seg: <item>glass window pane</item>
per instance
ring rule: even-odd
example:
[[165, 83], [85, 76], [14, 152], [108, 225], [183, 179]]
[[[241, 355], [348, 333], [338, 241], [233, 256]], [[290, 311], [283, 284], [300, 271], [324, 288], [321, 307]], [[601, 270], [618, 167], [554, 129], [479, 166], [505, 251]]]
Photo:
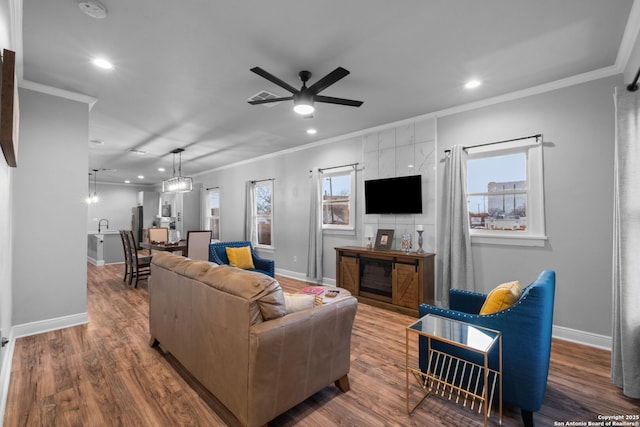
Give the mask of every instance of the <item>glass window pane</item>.
[[479, 158], [467, 160], [467, 182], [469, 221], [470, 228], [475, 229], [510, 231], [525, 231], [527, 227], [527, 189], [526, 152], [507, 155]]
[[352, 186], [351, 179], [351, 173], [341, 175], [336, 175], [324, 177], [322, 184], [323, 188], [322, 203], [322, 209], [323, 225], [351, 226], [351, 190]]
[[209, 229], [212, 230], [212, 239], [219, 240], [220, 238], [220, 222], [219, 218], [210, 217], [209, 220]]
[[271, 180], [255, 184], [255, 200], [256, 204], [255, 219], [255, 233], [258, 245], [272, 246], [272, 225], [273, 203], [273, 183]]

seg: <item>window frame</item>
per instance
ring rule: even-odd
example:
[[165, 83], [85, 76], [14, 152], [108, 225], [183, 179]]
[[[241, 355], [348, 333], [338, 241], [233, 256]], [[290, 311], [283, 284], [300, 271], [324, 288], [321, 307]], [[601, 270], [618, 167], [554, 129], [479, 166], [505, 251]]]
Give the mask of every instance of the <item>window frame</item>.
[[[323, 171], [320, 176], [320, 184], [319, 205], [321, 221], [321, 227], [323, 232], [339, 234], [342, 232], [350, 234], [356, 232], [356, 201], [357, 197], [356, 190], [356, 167], [348, 166], [350, 167], [345, 167], [333, 168], [329, 171]], [[324, 224], [324, 207], [325, 205], [323, 191], [322, 191], [325, 178], [331, 178], [338, 176], [349, 176], [350, 182], [349, 211], [349, 224], [344, 225], [330, 224]]]
[[546, 240], [544, 196], [544, 174], [543, 161], [542, 138], [531, 137], [524, 139], [495, 144], [490, 144], [467, 148], [467, 161], [476, 159], [494, 157], [517, 153], [526, 153], [527, 207], [527, 230], [520, 232], [493, 230], [486, 230], [472, 229], [467, 219], [472, 244], [486, 244], [532, 246], [544, 246]]
[[[252, 214], [253, 218], [253, 233], [255, 240], [253, 243], [256, 248], [267, 249], [275, 249], [274, 240], [274, 204], [275, 195], [274, 180], [268, 179], [270, 180], [256, 181], [253, 186], [253, 191], [254, 205]], [[271, 244], [267, 245], [259, 243], [258, 230], [258, 218], [262, 218], [266, 215], [258, 215], [258, 196], [257, 192], [259, 187], [270, 187], [271, 195], [271, 200], [270, 202], [271, 206], [269, 218], [270, 228], [270, 238]]]

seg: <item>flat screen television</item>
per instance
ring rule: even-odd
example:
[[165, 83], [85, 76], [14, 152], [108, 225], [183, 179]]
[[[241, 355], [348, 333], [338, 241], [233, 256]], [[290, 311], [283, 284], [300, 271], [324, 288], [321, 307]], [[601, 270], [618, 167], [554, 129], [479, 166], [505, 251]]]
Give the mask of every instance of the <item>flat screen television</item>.
[[364, 181], [365, 189], [365, 214], [422, 214], [422, 191], [421, 187], [422, 175], [407, 176], [369, 180]]

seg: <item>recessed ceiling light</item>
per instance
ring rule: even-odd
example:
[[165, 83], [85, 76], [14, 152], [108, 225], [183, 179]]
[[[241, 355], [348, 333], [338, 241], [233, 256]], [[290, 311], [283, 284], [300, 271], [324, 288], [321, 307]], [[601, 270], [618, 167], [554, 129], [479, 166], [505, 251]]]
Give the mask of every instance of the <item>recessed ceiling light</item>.
[[106, 59], [97, 57], [92, 59], [92, 63], [96, 66], [100, 68], [108, 70], [112, 70], [114, 68], [113, 64], [109, 61]]
[[141, 155], [145, 155], [146, 153], [146, 151], [135, 149], [130, 149], [129, 151], [136, 154]]
[[317, 134], [317, 130], [313, 128], [307, 129], [307, 134], [312, 135], [313, 135]]
[[473, 89], [478, 87], [481, 86], [482, 82], [480, 80], [472, 79], [474, 80], [470, 80], [463, 86], [467, 89]]
[[138, 175], [138, 179], [144, 179], [144, 176], [142, 175]]
[[164, 172], [165, 170], [165, 168], [161, 167], [159, 168], [158, 169], [159, 172]]
[[125, 180], [124, 183], [129, 184], [130, 182], [130, 180]]

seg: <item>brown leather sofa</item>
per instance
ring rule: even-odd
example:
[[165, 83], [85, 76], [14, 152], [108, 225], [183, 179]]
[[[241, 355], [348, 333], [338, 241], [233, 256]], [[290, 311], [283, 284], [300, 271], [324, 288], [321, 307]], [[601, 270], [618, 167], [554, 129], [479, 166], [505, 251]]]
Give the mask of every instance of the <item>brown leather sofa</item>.
[[357, 308], [357, 300], [350, 296], [334, 302], [292, 313], [286, 315], [283, 290], [275, 279], [263, 274], [241, 270], [233, 267], [192, 260], [163, 251], [153, 256], [149, 284], [149, 321], [152, 345], [160, 344], [162, 349], [169, 352], [236, 417], [242, 425], [251, 427], [263, 425], [333, 382], [343, 391], [350, 389], [347, 375], [350, 365], [350, 347], [352, 327]]

